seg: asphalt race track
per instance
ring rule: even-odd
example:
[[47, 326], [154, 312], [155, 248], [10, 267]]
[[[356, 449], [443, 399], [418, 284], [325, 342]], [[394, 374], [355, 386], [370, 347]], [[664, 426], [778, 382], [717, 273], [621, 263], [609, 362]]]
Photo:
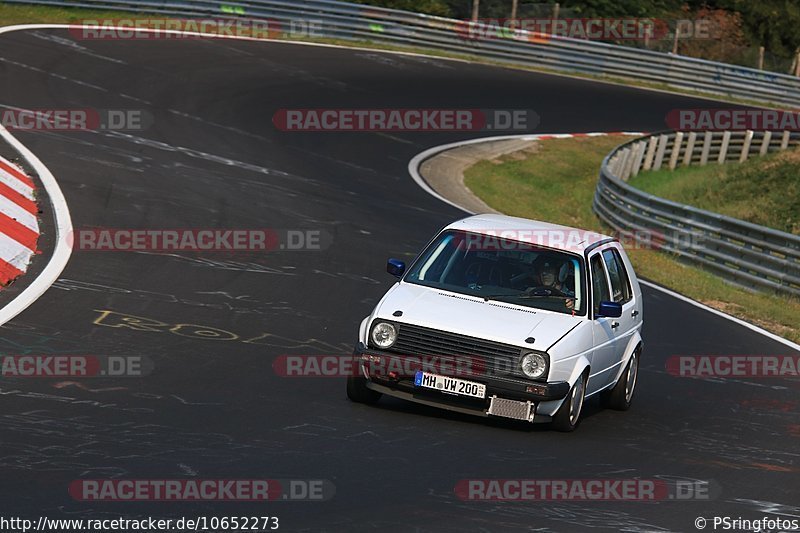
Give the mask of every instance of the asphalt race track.
[[[328, 231], [333, 241], [325, 250], [243, 255], [74, 252], [60, 280], [26, 311], [0, 329], [2, 353], [140, 355], [152, 360], [153, 372], [146, 377], [74, 381], [4, 378], [0, 386], [0, 514], [33, 517], [102, 517], [275, 515], [287, 531], [693, 531], [696, 516], [798, 517], [799, 439], [797, 380], [695, 380], [672, 377], [664, 368], [668, 356], [695, 354], [788, 354], [788, 348], [748, 329], [645, 287], [645, 349], [636, 401], [629, 413], [602, 410], [588, 401], [580, 430], [565, 435], [546, 428], [466, 417], [388, 399], [373, 408], [348, 402], [343, 379], [282, 378], [274, 373], [271, 362], [281, 354], [342, 354], [352, 349], [358, 324], [394, 280], [384, 272], [386, 257], [412, 258], [438, 228], [464, 214], [424, 193], [408, 176], [407, 161], [426, 148], [488, 133], [284, 133], [273, 127], [272, 116], [279, 108], [523, 108], [536, 110], [542, 119], [536, 132], [653, 131], [665, 128], [664, 117], [670, 109], [725, 104], [568, 78], [426, 58], [288, 44], [205, 40], [161, 41], [74, 41], [65, 30], [13, 32], [0, 37], [0, 104], [25, 108], [146, 109], [154, 118], [150, 129], [129, 133], [26, 132], [16, 136], [51, 169], [65, 194], [75, 227], [166, 228], [304, 228]], [[330, 501], [268, 503], [78, 502], [66, 490], [73, 479], [191, 479], [326, 479], [336, 487]], [[455, 497], [457, 481], [472, 478], [594, 478], [598, 477], [711, 480], [714, 490], [711, 500], [640, 502], [469, 502]], [[123, 327], [125, 314], [143, 318], [148, 331]]]

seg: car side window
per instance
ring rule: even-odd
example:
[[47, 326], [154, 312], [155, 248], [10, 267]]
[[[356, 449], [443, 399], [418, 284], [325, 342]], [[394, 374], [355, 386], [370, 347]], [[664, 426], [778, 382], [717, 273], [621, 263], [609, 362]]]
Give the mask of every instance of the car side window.
[[609, 249], [602, 252], [603, 258], [610, 278], [613, 300], [615, 302], [623, 304], [631, 300], [632, 294], [630, 284], [624, 264], [618, 251], [614, 249]]
[[609, 301], [610, 299], [608, 284], [606, 278], [602, 260], [599, 253], [591, 258], [591, 267], [593, 303], [595, 315], [599, 312], [600, 301]]

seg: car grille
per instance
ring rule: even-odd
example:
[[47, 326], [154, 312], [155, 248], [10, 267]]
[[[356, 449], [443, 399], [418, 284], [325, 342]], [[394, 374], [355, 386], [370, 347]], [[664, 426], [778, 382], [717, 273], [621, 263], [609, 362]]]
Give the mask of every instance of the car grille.
[[503, 374], [521, 375], [519, 368], [519, 360], [521, 353], [521, 348], [517, 347], [480, 339], [407, 324], [399, 324], [398, 338], [389, 351], [405, 355], [436, 356], [443, 358], [472, 358], [471, 363], [482, 366], [488, 371], [493, 370], [498, 373]]

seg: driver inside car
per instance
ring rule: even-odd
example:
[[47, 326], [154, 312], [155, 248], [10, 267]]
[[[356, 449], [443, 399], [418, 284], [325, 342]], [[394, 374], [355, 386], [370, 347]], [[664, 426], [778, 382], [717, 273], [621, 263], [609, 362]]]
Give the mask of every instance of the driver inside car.
[[538, 275], [534, 274], [533, 279], [539, 282], [527, 288], [525, 292], [529, 294], [537, 294], [549, 291], [556, 296], [566, 296], [565, 304], [568, 309], [574, 309], [574, 291], [570, 290], [564, 282], [566, 279], [569, 267], [569, 262], [561, 263], [548, 258], [538, 262], [538, 265], [534, 262], [534, 268], [538, 268]]

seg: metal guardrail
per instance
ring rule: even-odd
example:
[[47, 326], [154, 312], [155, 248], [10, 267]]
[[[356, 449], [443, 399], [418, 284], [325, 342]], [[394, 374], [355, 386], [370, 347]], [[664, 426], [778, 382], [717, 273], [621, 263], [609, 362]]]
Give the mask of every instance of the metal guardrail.
[[[320, 37], [379, 43], [465, 55], [501, 63], [656, 83], [668, 87], [800, 107], [800, 78], [721, 63], [584, 40], [556, 37], [546, 38], [520, 30], [507, 39], [465, 39], [465, 21], [332, 0], [241, 0], [225, 2], [206, 0], [2, 0], [6, 3], [35, 4], [156, 14], [169, 17], [188, 17], [269, 19], [288, 24], [298, 20], [315, 21]], [[600, 217], [617, 230], [661, 231], [665, 248], [681, 256], [714, 269], [727, 278], [749, 286], [789, 292], [800, 296], [800, 237], [661, 199], [629, 186], [623, 179], [644, 169], [690, 164], [746, 158], [754, 151], [761, 153], [798, 144], [797, 134], [731, 133], [704, 135], [701, 143], [691, 132], [686, 138], [679, 131], [632, 141], [612, 152], [603, 162], [593, 205]]]
[[299, 19], [310, 19], [321, 22], [320, 37], [353, 41], [366, 41], [471, 56], [504, 64], [518, 65], [653, 83], [668, 87], [796, 107], [800, 105], [800, 78], [738, 66], [586, 40], [558, 37], [542, 38], [541, 34], [518, 30], [508, 38], [472, 39], [465, 37], [466, 22], [457, 20], [365, 5], [327, 0], [245, 0], [226, 2], [202, 0], [4, 0], [5, 3], [37, 4], [64, 7], [78, 7], [158, 14], [175, 17], [237, 17], [269, 19], [287, 23]]
[[604, 159], [592, 206], [598, 216], [616, 230], [655, 238], [663, 248], [689, 261], [705, 267], [738, 284], [757, 289], [781, 292], [800, 296], [800, 236], [787, 233], [660, 198], [630, 186], [626, 180], [644, 170], [691, 165], [698, 165], [731, 161], [743, 161], [752, 156], [800, 146], [800, 134], [787, 132], [706, 132], [702, 134], [675, 132], [656, 134], [634, 140], [619, 146]]

